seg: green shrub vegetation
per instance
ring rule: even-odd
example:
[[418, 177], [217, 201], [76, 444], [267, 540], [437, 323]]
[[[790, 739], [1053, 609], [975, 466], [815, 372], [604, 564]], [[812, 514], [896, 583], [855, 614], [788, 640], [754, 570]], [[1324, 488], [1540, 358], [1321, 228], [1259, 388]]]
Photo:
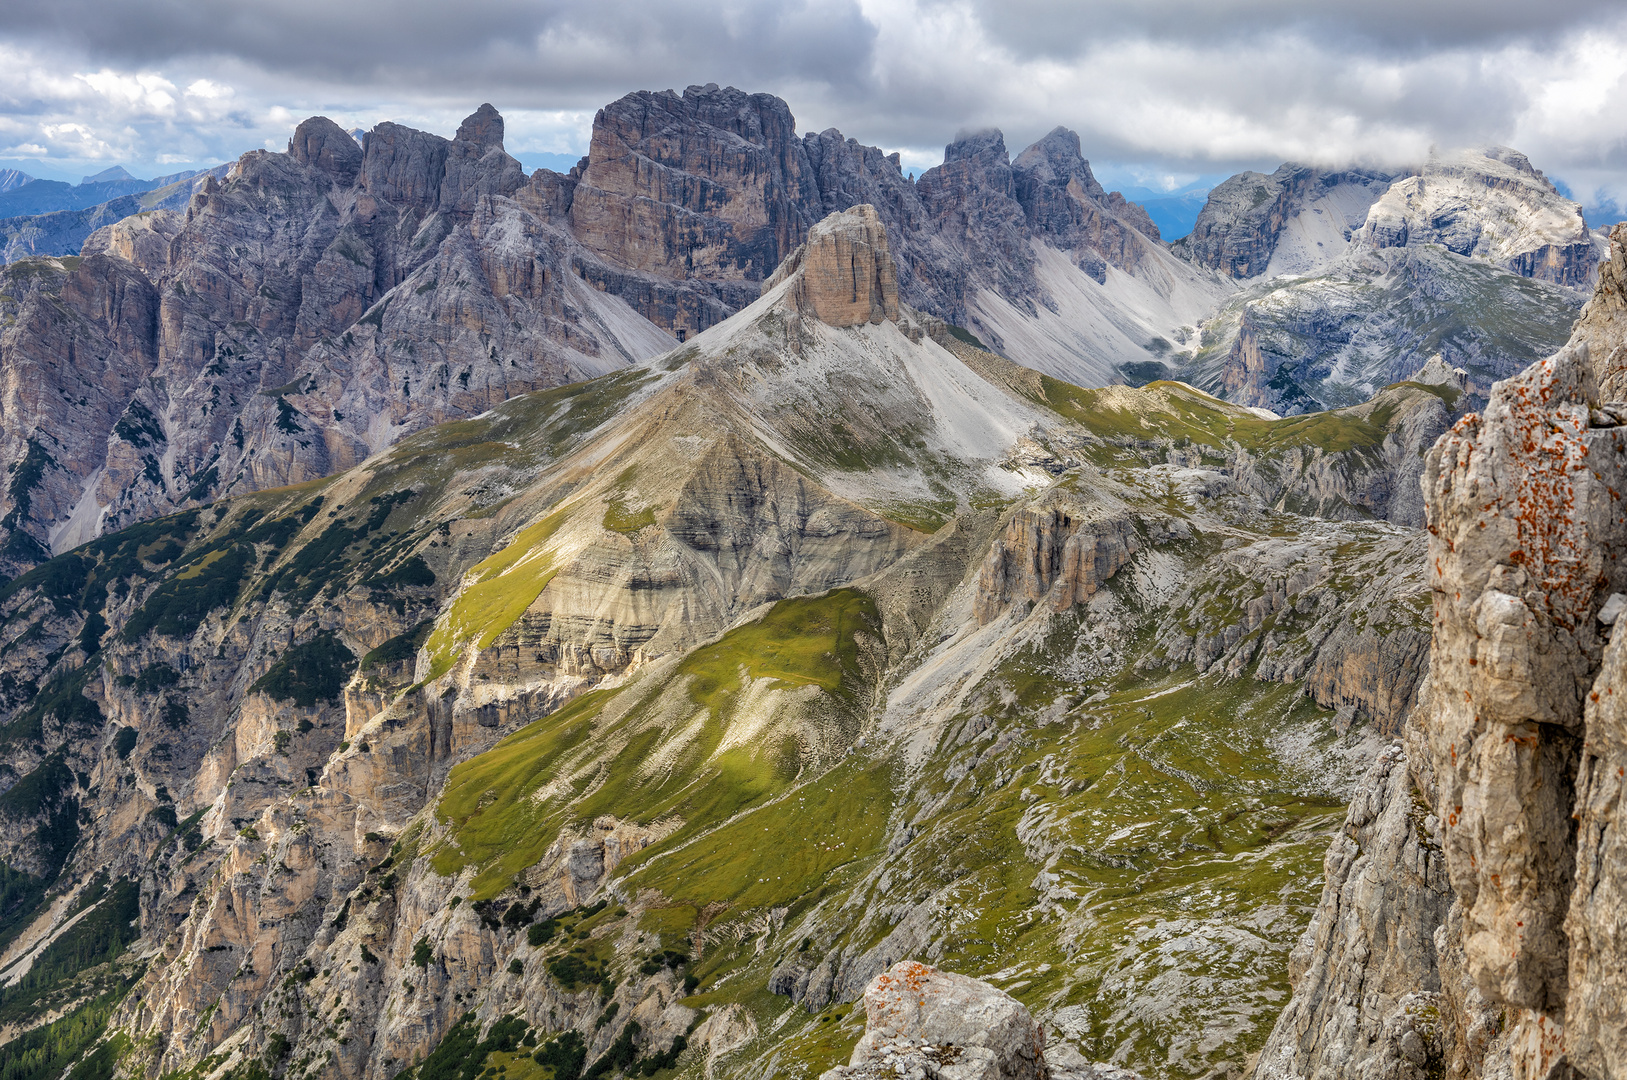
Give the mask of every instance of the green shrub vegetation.
[[0, 1046], [0, 1080], [55, 1080], [72, 1066], [71, 1080], [110, 1080], [120, 1045], [109, 1041], [81, 1060], [81, 1055], [100, 1038], [122, 993], [122, 989], [104, 994], [51, 1023], [36, 1027]]
[[101, 877], [80, 898], [77, 910], [92, 909], [38, 954], [28, 972], [0, 993], [0, 1023], [16, 1022], [33, 1014], [45, 998], [87, 970], [115, 959], [139, 936], [139, 886], [124, 879], [110, 885]]
[[412, 555], [392, 571], [367, 578], [362, 584], [381, 589], [408, 588], [426, 588], [434, 585], [436, 580], [434, 573], [420, 555]]
[[581, 1033], [571, 1030], [550, 1038], [542, 1043], [533, 1055], [534, 1062], [550, 1071], [551, 1080], [579, 1080], [586, 1060], [587, 1047]]
[[361, 670], [365, 672], [380, 666], [412, 660], [433, 628], [433, 620], [424, 620], [406, 632], [388, 639], [379, 646], [365, 654], [361, 662]]
[[356, 656], [330, 631], [324, 631], [308, 641], [291, 649], [251, 686], [251, 690], [264, 692], [275, 700], [290, 702], [297, 707], [310, 708], [324, 701], [337, 701], [355, 666]]
[[235, 544], [228, 548], [211, 550], [159, 586], [121, 631], [121, 638], [133, 643], [152, 631], [172, 638], [191, 635], [210, 613], [235, 601], [247, 571], [253, 561], [253, 548], [244, 544]]
[[479, 1035], [480, 1024], [473, 1011], [464, 1014], [437, 1046], [416, 1068], [416, 1080], [477, 1080], [490, 1054], [511, 1054], [518, 1050], [530, 1027], [523, 1018], [516, 1016], [503, 1017], [494, 1022], [483, 1040]]

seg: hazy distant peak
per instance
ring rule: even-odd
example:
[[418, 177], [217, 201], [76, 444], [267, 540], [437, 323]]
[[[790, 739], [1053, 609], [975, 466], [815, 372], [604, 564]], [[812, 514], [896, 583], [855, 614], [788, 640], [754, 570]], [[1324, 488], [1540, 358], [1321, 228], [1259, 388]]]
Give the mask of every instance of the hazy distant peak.
[[96, 174], [84, 177], [81, 181], [81, 185], [104, 182], [138, 180], [121, 166], [115, 165]]

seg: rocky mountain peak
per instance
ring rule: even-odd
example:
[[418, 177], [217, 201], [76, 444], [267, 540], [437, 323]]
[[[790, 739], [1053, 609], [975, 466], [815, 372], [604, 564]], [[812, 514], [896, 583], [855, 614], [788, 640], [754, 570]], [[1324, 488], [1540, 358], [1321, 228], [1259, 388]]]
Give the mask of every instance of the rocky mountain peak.
[[360, 179], [361, 187], [375, 200], [413, 209], [432, 210], [439, 196], [440, 184], [450, 143], [442, 137], [387, 121], [375, 126], [367, 135]]
[[889, 248], [885, 227], [875, 207], [864, 204], [830, 215], [811, 228], [805, 243], [798, 248], [763, 286], [766, 293], [795, 275], [798, 279], [792, 291], [797, 309], [831, 326], [842, 327], [899, 320], [897, 267]]
[[301, 164], [329, 174], [337, 182], [347, 186], [354, 183], [363, 161], [363, 151], [354, 138], [331, 120], [322, 116], [313, 116], [300, 124], [288, 144], [288, 154]]
[[484, 103], [472, 114], [463, 121], [458, 130], [455, 141], [480, 147], [502, 149], [504, 136], [504, 122], [499, 112], [489, 103]]
[[1527, 277], [1579, 289], [1593, 282], [1599, 254], [1577, 203], [1565, 198], [1520, 152], [1496, 146], [1488, 149], [1451, 151], [1434, 154], [1417, 175], [1398, 180], [1373, 205], [1355, 239], [1358, 246], [1371, 250], [1435, 244], [1463, 257], [1492, 263]]
[[[1503, 146], [1489, 146], [1482, 149], [1483, 156], [1509, 166], [1515, 170], [1546, 181], [1545, 175], [1532, 164], [1527, 156], [1518, 150]], [[1552, 183], [1547, 184], [1552, 190]]]
[[1076, 178], [1087, 197], [1102, 198], [1106, 193], [1091, 171], [1088, 162], [1083, 158], [1079, 136], [1067, 128], [1058, 126], [1040, 140], [1021, 152], [1012, 162], [1013, 169], [1040, 182], [1064, 186]]
[[1003, 140], [1003, 133], [998, 129], [989, 129], [981, 131], [960, 133], [945, 149], [945, 164], [961, 161], [972, 161], [985, 167], [1010, 165], [1009, 155]]
[[489, 104], [483, 104], [477, 111], [464, 120], [448, 149], [439, 207], [444, 211], [471, 213], [479, 197], [495, 195], [510, 196], [524, 184], [525, 179], [519, 162], [503, 150], [504, 123], [498, 111]]

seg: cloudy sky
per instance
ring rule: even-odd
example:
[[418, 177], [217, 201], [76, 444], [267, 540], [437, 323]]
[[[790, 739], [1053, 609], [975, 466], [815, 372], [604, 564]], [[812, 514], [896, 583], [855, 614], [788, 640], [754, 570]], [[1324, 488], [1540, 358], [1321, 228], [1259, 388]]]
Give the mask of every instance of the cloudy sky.
[[254, 147], [282, 148], [298, 119], [319, 111], [351, 127], [391, 119], [447, 134], [478, 103], [491, 100], [506, 115], [510, 150], [532, 163], [584, 152], [594, 109], [628, 90], [717, 82], [784, 96], [805, 131], [829, 127], [902, 154], [917, 169], [934, 163], [957, 130], [998, 126], [1014, 150], [1060, 123], [1079, 131], [1088, 158], [1158, 188], [1283, 161], [1407, 163], [1440, 146], [1496, 142], [1518, 147], [1588, 203], [1603, 195], [1627, 204], [1627, 7], [1589, 0], [1144, 0], [1140, 3], [1042, 0], [411, 0], [390, 4], [355, 0], [9, 0], [0, 35], [0, 158], [68, 176], [121, 162], [141, 176], [223, 161]]

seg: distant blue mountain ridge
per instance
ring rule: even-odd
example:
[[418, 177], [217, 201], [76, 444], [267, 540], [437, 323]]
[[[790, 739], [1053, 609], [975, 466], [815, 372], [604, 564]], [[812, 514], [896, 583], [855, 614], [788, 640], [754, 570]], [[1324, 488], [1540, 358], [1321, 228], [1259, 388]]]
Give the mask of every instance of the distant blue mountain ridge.
[[84, 178], [77, 186], [64, 181], [37, 179], [14, 169], [0, 170], [0, 265], [28, 256], [77, 255], [91, 231], [135, 213], [160, 209], [183, 210], [205, 172], [222, 177], [229, 166], [223, 165], [207, 170], [195, 170], [141, 181], [118, 165]]
[[198, 174], [196, 170], [144, 180], [132, 176], [122, 167], [114, 166], [92, 176], [87, 176], [78, 185], [56, 180], [36, 179], [13, 169], [0, 170], [0, 219], [39, 215], [58, 211], [87, 209], [123, 196], [138, 194], [164, 187]]

